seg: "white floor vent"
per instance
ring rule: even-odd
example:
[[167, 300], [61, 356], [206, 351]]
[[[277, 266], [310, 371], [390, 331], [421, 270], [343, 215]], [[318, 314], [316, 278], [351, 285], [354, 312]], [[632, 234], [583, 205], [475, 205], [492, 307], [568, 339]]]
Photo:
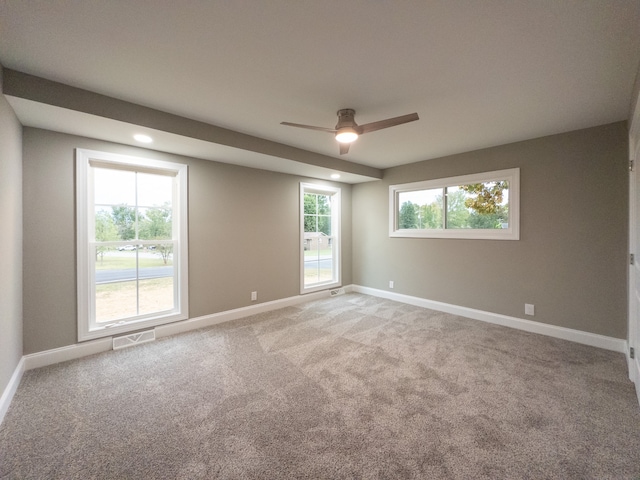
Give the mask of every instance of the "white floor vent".
[[334, 296], [343, 295], [345, 292], [344, 288], [337, 288], [339, 289], [330, 290], [330, 296]]
[[149, 342], [155, 340], [155, 330], [150, 330], [148, 331], [140, 332], [118, 337], [113, 337], [113, 350], [125, 348], [143, 343]]

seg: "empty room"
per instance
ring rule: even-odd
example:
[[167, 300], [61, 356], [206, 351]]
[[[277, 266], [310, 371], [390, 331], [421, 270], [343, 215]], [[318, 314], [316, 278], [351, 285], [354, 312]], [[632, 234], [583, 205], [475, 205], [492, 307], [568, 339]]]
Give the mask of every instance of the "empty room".
[[0, 0], [0, 469], [0, 479], [640, 479], [640, 4], [639, 0], [237, 1], [173, 1]]

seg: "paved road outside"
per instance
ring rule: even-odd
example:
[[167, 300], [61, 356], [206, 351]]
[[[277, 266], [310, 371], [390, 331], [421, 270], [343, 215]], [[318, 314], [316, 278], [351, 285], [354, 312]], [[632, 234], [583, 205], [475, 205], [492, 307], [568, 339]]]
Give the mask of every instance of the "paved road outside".
[[[132, 280], [136, 280], [136, 271], [135, 267], [130, 269], [108, 270], [97, 270], [95, 278], [97, 284], [119, 282]], [[160, 267], [149, 267], [140, 269], [139, 276], [140, 279], [145, 279], [167, 277], [173, 275], [173, 266], [162, 266]]]
[[[136, 268], [120, 269], [97, 270], [95, 276], [96, 284], [130, 281], [136, 279]], [[158, 267], [148, 267], [140, 269], [139, 278], [144, 279], [168, 277], [173, 275], [173, 266], [162, 266]], [[317, 258], [311, 259], [305, 259], [304, 264], [305, 269], [328, 269], [332, 268], [332, 259], [324, 257], [318, 260]], [[118, 256], [134, 256], [135, 252], [118, 252]]]

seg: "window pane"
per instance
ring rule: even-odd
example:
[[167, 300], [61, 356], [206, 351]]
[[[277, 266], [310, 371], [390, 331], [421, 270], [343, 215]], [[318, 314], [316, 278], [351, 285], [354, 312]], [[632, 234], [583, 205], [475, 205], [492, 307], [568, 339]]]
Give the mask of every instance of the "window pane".
[[304, 218], [304, 232], [316, 232], [317, 230], [317, 216], [313, 215], [305, 215]]
[[509, 187], [506, 181], [494, 181], [447, 188], [447, 228], [458, 229], [466, 228], [473, 229], [500, 229], [509, 227], [509, 216], [508, 197]]
[[137, 259], [136, 256], [136, 246], [127, 244], [110, 247], [101, 246], [101, 245], [94, 246], [95, 258], [95, 276], [96, 284], [109, 282], [135, 279]]
[[144, 240], [168, 240], [172, 239], [172, 213], [170, 208], [142, 208], [138, 210], [138, 238]]
[[120, 240], [119, 232], [114, 220], [112, 213], [112, 208], [108, 207], [95, 207], [95, 214], [94, 218], [95, 228], [94, 235], [95, 233], [95, 240], [100, 242], [107, 241], [113, 241]]
[[173, 192], [173, 177], [161, 175], [142, 173], [137, 173], [138, 182], [137, 189], [138, 206], [146, 207], [165, 206], [171, 208]]
[[398, 205], [400, 206], [398, 214], [398, 229], [443, 229], [443, 188], [437, 188], [435, 189], [430, 189], [398, 193]]
[[108, 246], [96, 245], [94, 250], [95, 254], [95, 266], [96, 272], [100, 270], [108, 270], [113, 261], [113, 257], [117, 252], [116, 247], [112, 246]]
[[318, 216], [318, 225], [317, 230], [322, 233], [326, 235], [331, 235], [331, 217], [329, 216]]
[[329, 282], [334, 280], [333, 263], [333, 237], [329, 237], [321, 235], [306, 234], [303, 247], [304, 251], [304, 284], [307, 286], [323, 282]]
[[[150, 245], [145, 247], [145, 255], [141, 255], [141, 257], [150, 258], [155, 259], [153, 263], [149, 263], [154, 266], [169, 266], [173, 265], [173, 243], [159, 243], [155, 245]], [[147, 260], [140, 260], [141, 268], [147, 265]]]
[[121, 204], [128, 205], [135, 205], [136, 199], [136, 183], [135, 172], [129, 171], [100, 168], [93, 168], [94, 178], [94, 203], [100, 205], [117, 205]]
[[121, 240], [125, 241], [135, 239], [136, 237], [136, 208], [131, 206], [123, 205], [119, 205], [111, 207], [111, 216], [117, 232], [117, 240]]
[[95, 301], [96, 309], [96, 322], [108, 322], [137, 315], [136, 266], [136, 254], [135, 249], [132, 245], [122, 246], [115, 247], [106, 247], [96, 246], [94, 251], [96, 256], [94, 277], [96, 285]]
[[96, 306], [96, 322], [100, 323], [109, 322], [137, 315], [136, 314], [137, 306], [137, 294], [136, 281], [127, 281], [125, 282], [112, 282], [96, 284], [95, 304]]
[[319, 252], [317, 239], [315, 235], [311, 233], [306, 233], [303, 247], [304, 249], [304, 284], [305, 286], [317, 283], [319, 278], [318, 271], [318, 262]]
[[[139, 282], [139, 314], [141, 315], [173, 310], [174, 308], [174, 288], [173, 267], [163, 267], [169, 272], [171, 276], [160, 276], [148, 279], [144, 279], [143, 271], [141, 271], [141, 279]], [[147, 273], [152, 273], [150, 269]]]
[[447, 208], [446, 219], [446, 228], [452, 229], [461, 228], [469, 228], [469, 222], [470, 210], [465, 206], [466, 192], [460, 189], [460, 187], [448, 187], [446, 190]]
[[311, 214], [317, 214], [317, 195], [313, 194], [305, 193], [304, 196], [304, 215]]
[[331, 200], [329, 196], [325, 195], [317, 195], [317, 205], [318, 211], [316, 212], [320, 215], [331, 215]]
[[[139, 249], [132, 245], [113, 247], [96, 246], [95, 278], [96, 284], [96, 322], [108, 322], [129, 317], [174, 309], [174, 271], [171, 244], [162, 244], [151, 248]], [[136, 278], [140, 279], [136, 289]]]

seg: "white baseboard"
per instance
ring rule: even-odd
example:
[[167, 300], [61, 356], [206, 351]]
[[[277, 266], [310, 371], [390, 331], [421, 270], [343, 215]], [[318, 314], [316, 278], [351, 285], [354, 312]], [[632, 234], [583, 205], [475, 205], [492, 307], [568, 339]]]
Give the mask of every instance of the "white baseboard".
[[352, 291], [388, 299], [400, 302], [482, 321], [530, 332], [570, 341], [627, 354], [626, 340], [591, 333], [508, 316], [440, 302], [357, 285], [352, 285]]
[[29, 370], [83, 357], [112, 350], [112, 337], [107, 337], [101, 339], [89, 341], [63, 347], [26, 355], [23, 358], [25, 362], [25, 370]]
[[[562, 339], [619, 352], [627, 353], [626, 340], [614, 338], [507, 316], [410, 296], [356, 285], [341, 287], [347, 292], [355, 292], [367, 294], [452, 314]], [[330, 290], [309, 293], [226, 311], [159, 326], [155, 328], [157, 338], [176, 334], [210, 326], [310, 301], [330, 297]], [[21, 360], [24, 371], [107, 351], [112, 350], [112, 336], [27, 355]]]
[[[309, 301], [330, 297], [330, 292], [338, 288], [290, 297], [240, 308], [194, 318], [187, 320], [159, 326], [155, 328], [157, 338], [176, 334], [207, 327], [226, 322], [298, 304]], [[351, 291], [351, 286], [342, 287], [347, 292]]]
[[640, 358], [638, 358], [638, 354], [636, 352], [636, 358], [631, 359], [627, 352], [628, 365], [629, 375], [630, 380], [635, 384], [635, 389], [638, 401], [640, 405]]
[[[329, 297], [331, 289], [308, 294], [295, 296], [217, 313], [155, 327], [156, 337], [168, 336], [233, 320], [260, 313], [278, 309], [308, 301]], [[22, 360], [25, 370], [29, 370], [112, 350], [113, 344], [113, 337], [104, 337], [104, 338], [88, 341], [72, 345], [40, 352], [23, 356]], [[350, 291], [350, 286], [343, 287], [346, 292]]]
[[[627, 354], [627, 340], [614, 338], [493, 313], [381, 290], [355, 285], [341, 287], [347, 292], [357, 292], [457, 315], [530, 332], [549, 336]], [[112, 350], [112, 337], [99, 339], [23, 356], [0, 400], [0, 423], [8, 408], [24, 371]], [[330, 297], [330, 290], [309, 293], [194, 318], [187, 320], [155, 327], [156, 337], [163, 337], [210, 326], [314, 300]], [[640, 365], [637, 358], [630, 366], [630, 375], [635, 375], [636, 389], [640, 403]]]
[[0, 398], [0, 424], [1, 424], [15, 394], [22, 378], [25, 368], [25, 364], [24, 357], [22, 357], [15, 369], [9, 381]]

